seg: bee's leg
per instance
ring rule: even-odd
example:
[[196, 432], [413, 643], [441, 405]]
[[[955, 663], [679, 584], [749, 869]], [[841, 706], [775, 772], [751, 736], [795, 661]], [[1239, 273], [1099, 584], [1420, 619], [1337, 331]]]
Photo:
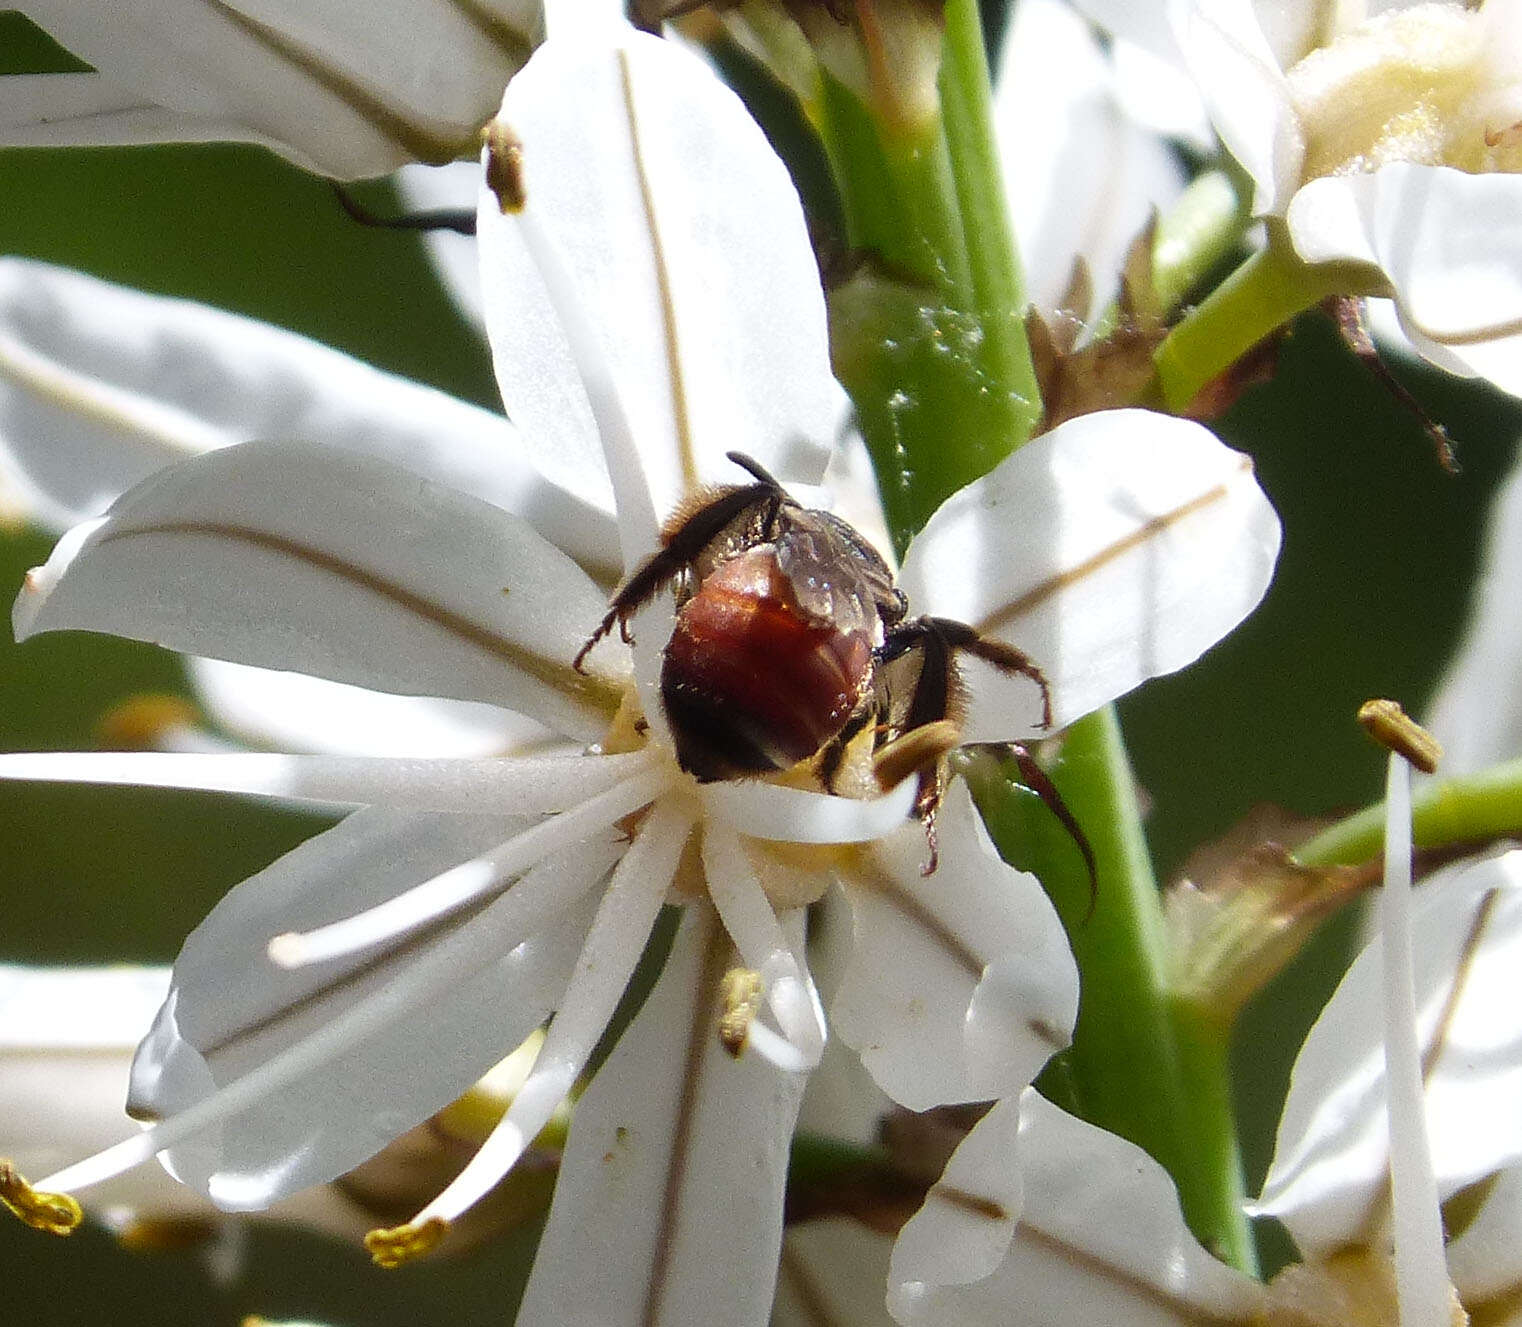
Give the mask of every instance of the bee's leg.
[[939, 856], [936, 818], [946, 787], [945, 757], [960, 744], [961, 695], [953, 658], [955, 642], [946, 635], [941, 619], [919, 618], [890, 627], [877, 655], [880, 666], [912, 652], [920, 657], [914, 688], [901, 719], [900, 735], [876, 752], [874, 768], [880, 783], [889, 788], [914, 772], [919, 780], [913, 809], [924, 828], [929, 857], [921, 872], [927, 876], [937, 869]]
[[817, 776], [826, 791], [833, 794], [837, 791], [835, 783], [848, 746], [876, 716], [876, 710], [869, 704], [863, 704], [847, 720], [841, 731], [826, 744], [819, 755], [816, 770]]
[[1050, 684], [1041, 669], [1023, 652], [999, 640], [982, 636], [973, 627], [948, 619], [928, 619], [934, 622], [940, 633], [951, 647], [980, 659], [1009, 674], [1024, 676], [1036, 684], [1042, 696], [1042, 716], [1040, 727], [1050, 729], [1053, 718]]
[[587, 655], [617, 624], [625, 644], [633, 643], [627, 628], [628, 619], [690, 567], [724, 528], [750, 508], [762, 504], [772, 504], [766, 519], [771, 524], [784, 496], [778, 488], [760, 483], [721, 492], [690, 515], [665, 537], [664, 546], [645, 560], [615, 593], [607, 613], [573, 659], [573, 667], [580, 673]]
[[936, 818], [945, 793], [946, 781], [946, 764], [944, 758], [920, 770], [915, 801], [915, 815], [920, 821], [926, 838], [928, 857], [921, 869], [922, 876], [928, 877], [937, 870], [939, 859], [939, 850]]

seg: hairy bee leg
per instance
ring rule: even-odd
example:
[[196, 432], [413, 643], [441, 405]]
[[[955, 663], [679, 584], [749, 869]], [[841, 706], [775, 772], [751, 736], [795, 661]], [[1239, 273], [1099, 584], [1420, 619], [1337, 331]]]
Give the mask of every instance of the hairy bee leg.
[[848, 719], [844, 728], [824, 746], [818, 758], [816, 772], [821, 784], [828, 793], [837, 793], [835, 782], [848, 746], [862, 731], [874, 717], [874, 711], [865, 705]]
[[985, 637], [966, 624], [951, 619], [930, 619], [950, 646], [982, 660], [1008, 674], [1023, 676], [1033, 682], [1039, 689], [1042, 699], [1042, 716], [1040, 728], [1051, 729], [1053, 721], [1052, 697], [1050, 685], [1044, 673], [1028, 655], [1014, 647], [996, 639]]
[[607, 613], [573, 659], [573, 669], [583, 673], [586, 656], [617, 624], [624, 644], [634, 644], [628, 628], [628, 619], [687, 569], [725, 527], [751, 507], [766, 504], [767, 510], [763, 523], [770, 532], [787, 495], [772, 481], [733, 489], [703, 507], [672, 532], [661, 549], [647, 558], [615, 593]]
[[946, 783], [946, 766], [943, 758], [931, 768], [922, 769], [918, 775], [919, 782], [915, 800], [915, 814], [921, 823], [926, 839], [928, 857], [926, 862], [921, 868], [921, 875], [928, 878], [937, 871], [939, 860], [939, 849], [936, 819], [944, 795]]

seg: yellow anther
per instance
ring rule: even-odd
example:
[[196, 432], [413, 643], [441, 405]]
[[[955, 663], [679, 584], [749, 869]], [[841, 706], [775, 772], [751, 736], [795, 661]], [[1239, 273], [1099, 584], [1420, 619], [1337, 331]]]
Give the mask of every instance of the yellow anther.
[[1428, 732], [1408, 716], [1396, 701], [1385, 699], [1373, 699], [1363, 703], [1358, 712], [1358, 720], [1374, 741], [1387, 749], [1400, 755], [1423, 773], [1434, 773], [1443, 754], [1441, 744]]
[[441, 1241], [449, 1229], [449, 1223], [441, 1217], [432, 1217], [420, 1223], [407, 1223], [396, 1227], [375, 1229], [366, 1234], [363, 1243], [376, 1265], [383, 1268], [393, 1268], [430, 1253]]
[[68, 1195], [36, 1191], [18, 1172], [10, 1161], [0, 1158], [0, 1203], [30, 1227], [60, 1236], [70, 1234], [82, 1221], [82, 1211], [77, 1201]]
[[746, 1046], [751, 1025], [760, 1012], [764, 984], [759, 973], [749, 968], [735, 968], [725, 973], [721, 981], [722, 1010], [719, 1021], [719, 1039], [731, 1056], [738, 1058]]
[[151, 750], [157, 748], [167, 733], [196, 725], [198, 717], [195, 707], [184, 698], [168, 694], [147, 693], [130, 697], [107, 711], [98, 721], [96, 730], [100, 745], [111, 750]]

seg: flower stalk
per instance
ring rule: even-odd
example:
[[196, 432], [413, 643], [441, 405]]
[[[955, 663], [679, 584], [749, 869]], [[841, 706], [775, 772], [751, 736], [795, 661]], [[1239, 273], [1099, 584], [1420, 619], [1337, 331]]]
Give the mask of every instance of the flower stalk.
[[1040, 414], [1040, 398], [1023, 325], [1025, 302], [1016, 247], [1002, 189], [992, 119], [988, 68], [977, 5], [971, 0], [948, 0], [936, 95], [923, 99], [936, 113], [907, 118], [886, 114], [822, 69], [818, 130], [828, 152], [845, 222], [845, 243], [864, 263], [832, 296], [833, 351], [837, 371], [851, 395], [879, 476], [888, 522], [899, 552], [945, 498], [989, 470], [1029, 436]]
[[1204, 388], [1252, 348], [1301, 313], [1333, 295], [1377, 295], [1389, 293], [1378, 271], [1352, 263], [1307, 264], [1295, 254], [1286, 231], [1270, 222], [1269, 243], [1240, 266], [1171, 331], [1155, 353], [1157, 395], [1166, 410], [1183, 414]]
[[1008, 860], [1039, 875], [1051, 894], [1065, 923], [1082, 978], [1082, 1001], [1072, 1046], [1041, 1080], [1044, 1092], [1083, 1118], [1142, 1146], [1163, 1163], [1175, 1180], [1188, 1223], [1205, 1245], [1246, 1272], [1257, 1270], [1252, 1238], [1241, 1207], [1244, 1194], [1225, 1062], [1229, 1029], [1171, 994], [1161, 902], [1144, 836], [1136, 790], [1114, 709], [1103, 710], [1070, 727], [1049, 775], [1089, 840], [1097, 868], [1093, 893], [1079, 854], [1064, 830], [1035, 806], [1035, 795], [1011, 783], [997, 761], [974, 763], [968, 773], [995, 841]]

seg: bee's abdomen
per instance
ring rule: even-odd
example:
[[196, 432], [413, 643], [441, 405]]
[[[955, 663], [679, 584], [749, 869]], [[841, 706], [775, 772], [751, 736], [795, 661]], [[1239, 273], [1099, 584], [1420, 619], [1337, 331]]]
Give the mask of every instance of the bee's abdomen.
[[714, 571], [680, 610], [662, 665], [662, 695], [682, 767], [703, 781], [782, 769], [810, 756], [841, 731], [865, 692], [872, 673], [871, 642], [862, 631], [845, 631], [804, 614], [769, 545], [736, 556]]

